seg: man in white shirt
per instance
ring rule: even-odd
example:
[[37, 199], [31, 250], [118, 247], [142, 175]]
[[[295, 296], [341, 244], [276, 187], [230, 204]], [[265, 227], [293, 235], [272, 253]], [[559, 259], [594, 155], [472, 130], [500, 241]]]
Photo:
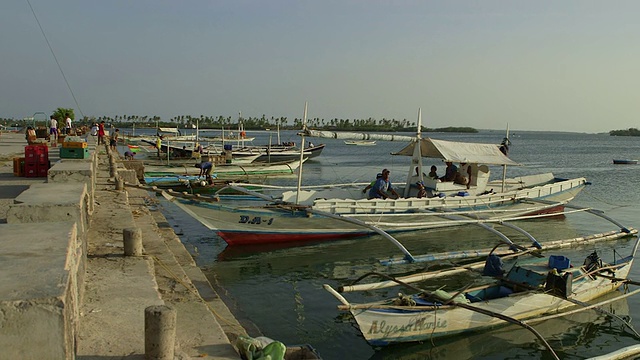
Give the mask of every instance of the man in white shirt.
[[58, 137], [57, 121], [53, 115], [50, 118], [50, 134], [51, 140], [55, 143]]
[[72, 125], [72, 121], [68, 114], [69, 113], [65, 114], [66, 118], [65, 120], [66, 128], [66, 134], [70, 134]]

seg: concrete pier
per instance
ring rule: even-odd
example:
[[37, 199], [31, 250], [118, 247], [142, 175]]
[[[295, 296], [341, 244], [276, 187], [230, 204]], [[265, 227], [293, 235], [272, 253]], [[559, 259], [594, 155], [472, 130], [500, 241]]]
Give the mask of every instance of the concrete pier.
[[[147, 205], [157, 202], [155, 196], [141, 189], [128, 187], [116, 191], [113, 173], [128, 182], [135, 181], [135, 170], [127, 170], [121, 160], [111, 162], [105, 146], [96, 147], [90, 140], [91, 157], [87, 159], [59, 159], [58, 147], [49, 148], [49, 155], [52, 165], [46, 178], [16, 178], [13, 173], [13, 158], [23, 156], [26, 143], [23, 134], [1, 133], [0, 138], [0, 272], [0, 311], [3, 315], [0, 326], [0, 359], [145, 359], [145, 309], [151, 306], [169, 306], [176, 311], [174, 359], [240, 359], [228, 336], [246, 333], [239, 325], [228, 327], [227, 320], [237, 324], [173, 231], [157, 226], [166, 221], [159, 211], [151, 211]], [[143, 249], [140, 256], [124, 256], [124, 229], [141, 229]], [[214, 313], [224, 318], [225, 331], [220, 325]]]

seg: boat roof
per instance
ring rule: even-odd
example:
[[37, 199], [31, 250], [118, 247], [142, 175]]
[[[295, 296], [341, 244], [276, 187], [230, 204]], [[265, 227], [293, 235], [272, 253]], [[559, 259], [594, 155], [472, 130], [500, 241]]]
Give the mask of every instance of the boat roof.
[[159, 127], [158, 130], [162, 132], [173, 133], [179, 133], [179, 130], [176, 128], [171, 128]]
[[[420, 147], [420, 152], [422, 157], [437, 158], [447, 161], [465, 163], [476, 163], [492, 165], [521, 165], [506, 156], [499, 150], [499, 146], [494, 144], [457, 142], [427, 138], [419, 139]], [[413, 156], [416, 141], [414, 141], [401, 150], [391, 155]]]

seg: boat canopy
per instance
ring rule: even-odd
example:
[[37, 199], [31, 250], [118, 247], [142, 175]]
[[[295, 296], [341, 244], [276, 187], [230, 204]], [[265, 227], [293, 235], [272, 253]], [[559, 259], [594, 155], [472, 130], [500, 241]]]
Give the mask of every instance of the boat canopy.
[[[422, 157], [437, 158], [447, 161], [463, 163], [475, 163], [491, 165], [521, 165], [506, 156], [499, 150], [499, 146], [494, 144], [457, 142], [425, 138], [420, 140], [420, 152]], [[396, 153], [391, 153], [394, 155], [413, 156], [416, 142], [414, 138], [412, 143]]]
[[169, 133], [173, 133], [177, 134], [180, 133], [179, 129], [175, 128], [170, 128], [160, 127], [159, 126], [158, 131], [163, 132]]

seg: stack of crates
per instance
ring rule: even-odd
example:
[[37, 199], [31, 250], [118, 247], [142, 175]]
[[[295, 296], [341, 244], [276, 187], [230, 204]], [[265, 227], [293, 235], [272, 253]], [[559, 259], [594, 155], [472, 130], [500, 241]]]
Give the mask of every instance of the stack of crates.
[[24, 170], [24, 177], [47, 177], [49, 166], [48, 146], [38, 145], [29, 145], [25, 147]]
[[82, 138], [74, 136], [67, 136], [60, 149], [60, 158], [71, 159], [85, 159], [89, 158], [89, 151], [87, 142], [83, 141], [82, 142]]

